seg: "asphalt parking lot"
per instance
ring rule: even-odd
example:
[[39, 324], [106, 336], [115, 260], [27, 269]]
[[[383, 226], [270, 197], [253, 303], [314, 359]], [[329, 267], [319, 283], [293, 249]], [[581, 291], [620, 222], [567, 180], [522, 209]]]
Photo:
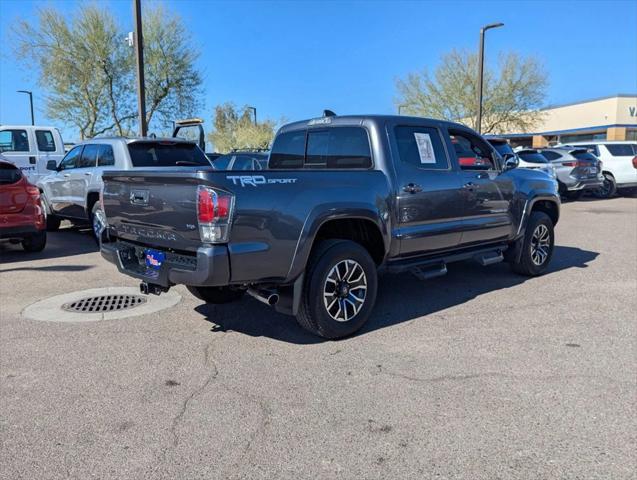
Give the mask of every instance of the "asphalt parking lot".
[[78, 323], [39, 322], [22, 317], [23, 308], [46, 297], [94, 287], [138, 286], [101, 259], [87, 232], [68, 229], [50, 235], [46, 251], [27, 255], [17, 246], [0, 246], [0, 319], [0, 477], [4, 479], [137, 479], [316, 478], [373, 479], [406, 478], [634, 479], [637, 468], [637, 197], [564, 203], [550, 274], [531, 280], [511, 274], [505, 263], [484, 268], [472, 263], [453, 264], [447, 276], [422, 283], [408, 274], [383, 277], [374, 317], [359, 335], [339, 342], [325, 342], [304, 333], [291, 317], [281, 316], [251, 298], [227, 306], [206, 306], [178, 286], [182, 302], [158, 313], [115, 320]]

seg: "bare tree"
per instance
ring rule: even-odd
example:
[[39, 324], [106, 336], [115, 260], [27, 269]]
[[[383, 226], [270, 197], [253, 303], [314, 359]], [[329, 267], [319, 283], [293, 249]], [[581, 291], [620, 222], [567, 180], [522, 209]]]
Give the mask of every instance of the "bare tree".
[[[14, 28], [17, 59], [24, 62], [26, 68], [32, 69], [35, 60], [40, 85], [47, 92], [46, 111], [48, 117], [63, 124], [71, 124], [78, 128], [81, 139], [90, 138], [104, 133], [129, 134], [134, 130], [136, 117], [134, 52], [124, 42], [124, 34], [109, 11], [94, 5], [82, 6], [70, 20], [52, 7], [40, 9], [35, 24], [22, 19]], [[195, 67], [197, 52], [191, 47], [181, 20], [160, 8], [146, 11], [144, 37], [146, 58], [147, 116], [149, 124], [154, 121], [156, 126], [165, 127], [175, 118], [192, 115], [199, 106], [201, 78]]]
[[[454, 50], [444, 56], [432, 75], [426, 69], [422, 72], [409, 74], [405, 80], [397, 80], [397, 88], [400, 95], [395, 104], [402, 105], [404, 113], [461, 122], [475, 129], [477, 113], [477, 83], [478, 59], [476, 54]], [[539, 110], [545, 98], [547, 83], [547, 76], [539, 62], [533, 58], [523, 58], [514, 52], [499, 56], [499, 68], [495, 72], [485, 67], [484, 82], [482, 133], [492, 133], [509, 130], [530, 131], [543, 115]]]

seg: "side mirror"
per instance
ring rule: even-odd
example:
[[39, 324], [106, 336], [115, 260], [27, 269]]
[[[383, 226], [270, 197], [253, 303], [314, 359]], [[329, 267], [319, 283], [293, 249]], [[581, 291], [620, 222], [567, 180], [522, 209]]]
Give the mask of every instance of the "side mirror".
[[46, 169], [52, 171], [56, 171], [58, 170], [57, 166], [57, 162], [54, 160], [49, 160], [46, 165]]
[[510, 154], [505, 154], [503, 155], [504, 165], [504, 169], [505, 171], [513, 169], [518, 167], [519, 163], [519, 160], [517, 156], [509, 153]]

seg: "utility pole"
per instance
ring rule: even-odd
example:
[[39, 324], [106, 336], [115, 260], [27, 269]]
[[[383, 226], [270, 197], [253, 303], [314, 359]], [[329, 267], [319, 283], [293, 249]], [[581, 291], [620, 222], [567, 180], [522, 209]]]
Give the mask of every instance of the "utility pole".
[[257, 123], [257, 111], [255, 107], [249, 106], [247, 108], [248, 110], [252, 110], [254, 114], [254, 124], [256, 127]]
[[31, 125], [35, 125], [34, 118], [33, 100], [32, 91], [23, 90], [19, 90], [16, 92], [20, 93], [24, 93], [29, 95], [30, 105], [31, 121]]
[[504, 23], [492, 23], [494, 24], [489, 24], [481, 28], [480, 32], [479, 55], [478, 63], [479, 61], [478, 84], [478, 112], [477, 116], [476, 129], [478, 133], [481, 133], [482, 112], [483, 90], [483, 80], [484, 58], [484, 35], [487, 30], [504, 26]]
[[141, 0], [133, 0], [135, 27], [135, 44], [136, 54], [137, 76], [138, 104], [139, 126], [139, 135], [143, 137], [147, 136], [146, 112], [145, 97], [145, 88], [144, 69], [143, 46], [142, 19], [141, 4]]

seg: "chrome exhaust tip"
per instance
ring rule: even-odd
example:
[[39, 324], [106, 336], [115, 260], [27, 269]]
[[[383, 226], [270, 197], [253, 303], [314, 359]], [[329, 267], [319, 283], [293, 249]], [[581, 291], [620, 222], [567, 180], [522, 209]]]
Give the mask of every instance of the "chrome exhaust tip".
[[247, 293], [254, 298], [263, 303], [270, 306], [274, 306], [278, 303], [279, 299], [279, 294], [272, 290], [248, 288]]

